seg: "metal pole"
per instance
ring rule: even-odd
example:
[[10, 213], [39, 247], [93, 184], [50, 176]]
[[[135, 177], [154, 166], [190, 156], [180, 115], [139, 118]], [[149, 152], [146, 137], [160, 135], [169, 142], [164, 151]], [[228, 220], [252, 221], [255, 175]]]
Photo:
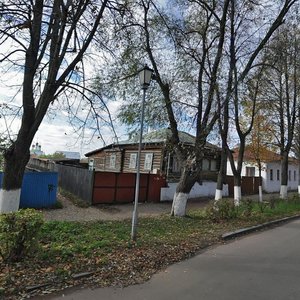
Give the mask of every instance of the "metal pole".
[[141, 112], [141, 120], [140, 129], [139, 142], [137, 158], [137, 170], [136, 177], [135, 196], [134, 207], [132, 221], [131, 239], [132, 241], [136, 241], [137, 235], [138, 215], [138, 202], [139, 198], [140, 182], [140, 161], [141, 155], [142, 141], [143, 133], [144, 113], [145, 99], [146, 93], [146, 89], [148, 88], [143, 87], [143, 96]]

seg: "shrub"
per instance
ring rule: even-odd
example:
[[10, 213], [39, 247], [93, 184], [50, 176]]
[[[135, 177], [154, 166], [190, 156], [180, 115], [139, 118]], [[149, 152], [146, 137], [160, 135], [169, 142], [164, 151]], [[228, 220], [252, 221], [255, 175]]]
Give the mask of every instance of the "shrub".
[[43, 222], [42, 214], [38, 212], [33, 209], [23, 209], [16, 212], [8, 213], [0, 215], [0, 254], [4, 262], [14, 262], [19, 261], [27, 255], [37, 244], [37, 236], [44, 221]]
[[248, 217], [250, 217], [252, 215], [254, 208], [254, 202], [250, 199], [244, 199], [246, 200], [242, 200], [241, 207], [243, 216]]
[[270, 207], [271, 209], [275, 209], [275, 205], [277, 201], [278, 200], [274, 197], [271, 197], [269, 200]]
[[223, 220], [228, 220], [237, 218], [238, 214], [238, 209], [235, 205], [233, 200], [225, 199], [214, 203], [214, 204], [206, 209], [206, 214], [211, 221], [215, 222], [219, 222]]

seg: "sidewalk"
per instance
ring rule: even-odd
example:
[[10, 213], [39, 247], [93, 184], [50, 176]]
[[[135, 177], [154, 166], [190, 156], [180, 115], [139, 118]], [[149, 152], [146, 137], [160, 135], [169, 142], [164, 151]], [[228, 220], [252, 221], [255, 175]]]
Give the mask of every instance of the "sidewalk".
[[[133, 207], [133, 203], [128, 204], [110, 205], [99, 205], [91, 206], [86, 208], [82, 208], [74, 205], [71, 201], [64, 197], [60, 196], [59, 195], [59, 199], [63, 206], [63, 209], [51, 209], [42, 211], [44, 216], [45, 220], [50, 221], [50, 220], [65, 221], [85, 221], [108, 220], [121, 220], [128, 219], [132, 218]], [[162, 202], [160, 203], [140, 203], [138, 207], [138, 212], [140, 217], [157, 216], [170, 213], [172, 204], [171, 202]], [[188, 201], [187, 210], [204, 207], [204, 206], [208, 205], [211, 199], [205, 198], [198, 198], [196, 199], [191, 199]]]
[[[65, 221], [82, 221], [111, 220], [123, 220], [132, 218], [133, 207], [133, 203], [128, 204], [108, 205], [98, 205], [82, 208], [74, 205], [71, 201], [64, 197], [60, 196], [58, 197], [63, 206], [63, 209], [57, 209], [43, 210], [44, 219], [48, 221], [52, 220]], [[172, 202], [151, 203], [140, 203], [138, 207], [138, 212], [140, 217], [157, 216], [170, 213], [171, 211]], [[205, 198], [188, 199], [187, 210], [201, 208], [207, 206], [214, 198], [205, 197]], [[279, 193], [271, 193], [269, 194], [263, 194], [263, 200], [267, 201], [273, 198], [279, 198]], [[244, 196], [243, 199], [250, 199], [258, 201], [258, 195], [251, 195], [247, 196]], [[290, 191], [289, 196], [297, 193]]]

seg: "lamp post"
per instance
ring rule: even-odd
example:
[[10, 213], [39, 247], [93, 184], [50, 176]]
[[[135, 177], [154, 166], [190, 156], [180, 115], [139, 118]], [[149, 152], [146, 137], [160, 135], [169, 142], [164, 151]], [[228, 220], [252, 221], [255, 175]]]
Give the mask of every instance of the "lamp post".
[[143, 97], [141, 110], [141, 114], [140, 129], [138, 149], [137, 158], [137, 168], [136, 179], [135, 194], [134, 207], [132, 219], [132, 224], [131, 237], [132, 241], [135, 241], [137, 236], [138, 211], [138, 205], [140, 185], [140, 163], [143, 133], [144, 113], [145, 101], [146, 91], [150, 84], [153, 72], [152, 68], [151, 70], [146, 64], [144, 68], [139, 71], [139, 79], [141, 87], [143, 91]]

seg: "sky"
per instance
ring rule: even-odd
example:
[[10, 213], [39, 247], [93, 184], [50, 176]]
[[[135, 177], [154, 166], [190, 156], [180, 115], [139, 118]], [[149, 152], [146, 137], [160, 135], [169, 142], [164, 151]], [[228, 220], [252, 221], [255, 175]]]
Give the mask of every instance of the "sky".
[[[37, 132], [33, 141], [33, 144], [40, 143], [42, 150], [46, 154], [51, 154], [57, 151], [75, 151], [80, 153], [81, 157], [84, 157], [84, 154], [95, 149], [102, 147], [104, 144], [101, 139], [99, 139], [97, 135], [93, 138], [93, 132], [87, 128], [85, 130], [85, 134], [84, 138], [79, 138], [69, 122], [65, 112], [57, 110], [54, 117], [45, 116], [45, 117]], [[9, 74], [10, 80], [6, 79], [4, 84], [2, 80], [0, 80], [0, 104], [7, 104], [16, 109], [21, 105], [21, 95], [19, 92], [16, 97], [13, 97], [17, 91], [10, 86], [11, 82], [16, 80], [17, 77], [22, 77], [22, 74]], [[20, 118], [12, 117], [4, 117], [0, 115], [0, 134], [9, 130], [13, 139], [13, 134], [16, 134], [20, 126]], [[110, 129], [103, 127], [101, 133], [107, 145], [115, 141], [114, 135]], [[115, 122], [114, 125], [119, 139], [123, 140], [127, 138], [125, 127]], [[115, 115], [119, 109], [121, 102], [115, 102], [108, 105], [111, 113]], [[12, 102], [11, 102], [10, 98], [14, 98]]]
[[[69, 122], [65, 111], [56, 110], [54, 118], [52, 115], [46, 115], [35, 136], [32, 144], [40, 143], [42, 150], [45, 154], [52, 154], [58, 151], [74, 151], [79, 152], [82, 158], [88, 152], [104, 146], [103, 142], [97, 135], [93, 137], [93, 132], [87, 128], [85, 131], [84, 138], [78, 138], [78, 136]], [[21, 88], [23, 79], [23, 71], [21, 66], [17, 69], [11, 68], [5, 70], [5, 68], [1, 69], [0, 80], [0, 136], [8, 132], [13, 140], [20, 127], [20, 117], [10, 116], [4, 115], [3, 104], [8, 106], [13, 109], [16, 110], [22, 106], [22, 92]], [[102, 127], [101, 133], [106, 144], [110, 144], [116, 140], [114, 135], [110, 129]], [[127, 139], [126, 128], [118, 123], [114, 123], [115, 129], [118, 137], [121, 141]], [[115, 101], [107, 104], [112, 115], [116, 115], [122, 102]], [[0, 53], [4, 53], [11, 48], [10, 44], [2, 45]], [[92, 67], [86, 66], [88, 73], [93, 77], [95, 73]], [[82, 115], [84, 113], [82, 109]]]
[[[104, 144], [98, 136], [92, 137], [93, 135], [92, 131], [87, 128], [85, 130], [85, 138], [79, 138], [68, 120], [65, 113], [57, 111], [54, 118], [45, 117], [36, 134], [33, 141], [33, 144], [40, 143], [42, 150], [45, 154], [51, 154], [57, 151], [75, 151], [80, 153], [81, 157], [84, 157], [84, 154], [88, 152], [104, 146]], [[13, 119], [8, 117], [5, 124], [4, 118], [0, 118], [0, 122], [1, 132], [6, 131], [6, 126], [10, 129], [12, 136], [18, 131], [20, 124], [20, 119], [16, 118]], [[109, 128], [102, 127], [101, 133], [104, 138], [106, 145], [115, 141], [114, 136]], [[114, 125], [119, 139], [124, 140], [127, 138], [126, 132], [126, 128], [116, 122]], [[120, 104], [114, 103], [110, 108], [112, 114], [116, 114]], [[0, 93], [0, 103], [6, 103], [6, 96], [3, 96], [3, 93]]]

